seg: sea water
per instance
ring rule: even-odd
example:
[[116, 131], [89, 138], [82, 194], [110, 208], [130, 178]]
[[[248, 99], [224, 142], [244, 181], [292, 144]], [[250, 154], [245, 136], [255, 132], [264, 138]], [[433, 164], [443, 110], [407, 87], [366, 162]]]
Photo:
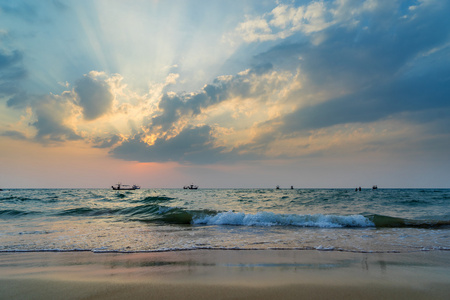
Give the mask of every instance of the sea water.
[[194, 190], [174, 189], [145, 189], [130, 191], [115, 191], [108, 189], [8, 189], [0, 192], [0, 252], [27, 251], [82, 251], [105, 252], [144, 252], [204, 249], [286, 249], [363, 252], [405, 252], [443, 250], [450, 250], [450, 189], [365, 189], [358, 191], [347, 189], [203, 189]]

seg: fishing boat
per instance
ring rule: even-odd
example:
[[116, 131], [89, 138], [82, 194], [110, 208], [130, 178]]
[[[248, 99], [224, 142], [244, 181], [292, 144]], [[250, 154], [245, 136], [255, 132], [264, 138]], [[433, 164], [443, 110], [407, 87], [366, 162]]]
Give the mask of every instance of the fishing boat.
[[198, 186], [193, 184], [189, 184], [191, 185], [187, 185], [182, 188], [184, 189], [198, 189]]
[[140, 189], [140, 186], [136, 185], [123, 185], [120, 183], [116, 184], [115, 186], [111, 186], [113, 190], [133, 190]]

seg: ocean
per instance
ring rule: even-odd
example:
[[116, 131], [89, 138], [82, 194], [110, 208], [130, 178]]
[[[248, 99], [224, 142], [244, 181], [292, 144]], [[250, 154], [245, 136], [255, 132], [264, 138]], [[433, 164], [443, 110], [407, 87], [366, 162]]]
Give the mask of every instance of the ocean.
[[110, 189], [9, 189], [0, 191], [0, 252], [66, 251], [120, 252], [153, 252], [204, 249], [262, 250], [271, 249], [286, 249], [372, 253], [408, 252], [442, 250], [450, 250], [450, 189], [364, 189], [357, 191], [349, 189], [201, 189], [195, 190], [173, 189], [143, 189], [131, 191], [114, 191]]

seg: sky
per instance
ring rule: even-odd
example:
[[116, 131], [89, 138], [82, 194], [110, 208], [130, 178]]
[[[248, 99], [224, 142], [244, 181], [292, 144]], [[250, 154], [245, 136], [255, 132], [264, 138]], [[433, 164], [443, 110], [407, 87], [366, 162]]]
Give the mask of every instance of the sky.
[[370, 187], [376, 184], [380, 188], [450, 188], [450, 8], [450, 1], [432, 0], [397, 1], [393, 0], [269, 1], [137, 0], [0, 0], [0, 188], [106, 188], [118, 182], [150, 188], [179, 188], [192, 182], [203, 188], [271, 188], [277, 186], [303, 188], [341, 188]]

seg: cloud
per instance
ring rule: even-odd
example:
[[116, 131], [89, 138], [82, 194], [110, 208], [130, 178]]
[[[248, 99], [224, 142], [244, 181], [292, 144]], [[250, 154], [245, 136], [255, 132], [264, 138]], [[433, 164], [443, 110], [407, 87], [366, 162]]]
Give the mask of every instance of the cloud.
[[116, 145], [120, 142], [121, 142], [123, 138], [119, 135], [117, 134], [112, 135], [107, 137], [100, 137], [94, 138], [93, 142], [94, 144], [94, 148], [110, 148]]
[[286, 134], [290, 132], [323, 128], [341, 124], [357, 123], [368, 123], [395, 116], [403, 112], [410, 112], [448, 107], [450, 104], [446, 99], [450, 92], [450, 81], [442, 81], [440, 77], [427, 77], [395, 82], [370, 88], [350, 95], [334, 99], [318, 104], [302, 108], [290, 114], [284, 116], [283, 121], [284, 125], [279, 129]]
[[[298, 71], [298, 86], [286, 93], [286, 98], [280, 98], [278, 103], [287, 102], [292, 104], [293, 110], [257, 124], [253, 129], [254, 135], [240, 146], [241, 150], [263, 153], [269, 158], [272, 154], [282, 158], [284, 154], [301, 157], [306, 153], [310, 156], [315, 151], [332, 151], [338, 143], [341, 148], [346, 146], [338, 142], [346, 135], [352, 136], [355, 128], [360, 128], [369, 133], [363, 138], [352, 140], [361, 144], [346, 150], [353, 153], [359, 149], [374, 149], [368, 144], [382, 145], [381, 139], [390, 142], [384, 144], [385, 149], [396, 143], [407, 153], [409, 147], [420, 147], [416, 144], [407, 143], [419, 139], [412, 134], [413, 130], [382, 133], [383, 123], [387, 129], [393, 122], [398, 126], [412, 126], [418, 135], [424, 132], [429, 136], [427, 143], [434, 143], [438, 147], [440, 138], [448, 138], [448, 121], [450, 85], [450, 22], [445, 14], [450, 4], [441, 2], [430, 5], [424, 2], [412, 9], [400, 2], [357, 1], [351, 6], [354, 10], [336, 9], [351, 2], [337, 1], [330, 5], [330, 12], [335, 19], [330, 21], [326, 27], [305, 39], [305, 33], [300, 31], [293, 33], [267, 50], [252, 57], [255, 63], [271, 63], [276, 70]], [[293, 24], [274, 17], [272, 25], [288, 29]], [[330, 135], [319, 140], [314, 138], [318, 133]], [[280, 16], [288, 15], [288, 10], [281, 7]], [[316, 42], [315, 34], [322, 36], [320, 43]], [[340, 132], [339, 138], [333, 137], [335, 130]], [[374, 126], [378, 127], [377, 132], [369, 129]]]
[[329, 92], [324, 98], [319, 98], [315, 101], [309, 101], [308, 105], [301, 105], [293, 112], [274, 120], [273, 124], [282, 122], [285, 124], [279, 130], [289, 132], [316, 129], [335, 125], [359, 122], [366, 123], [375, 121], [404, 112], [433, 109], [439, 107], [447, 107], [450, 82], [449, 22], [442, 7], [424, 7], [414, 10], [414, 18], [395, 18], [403, 13], [398, 6], [398, 11], [386, 11], [378, 7], [380, 24], [375, 23], [365, 30], [360, 27], [342, 27], [339, 23], [322, 31], [328, 38], [318, 45], [305, 43], [287, 43], [278, 45], [255, 57], [259, 61], [272, 62], [276, 68], [286, 62], [297, 62], [297, 66], [301, 71], [305, 80], [302, 89], [292, 95], [297, 97], [314, 96], [314, 91]]
[[[112, 151], [114, 156], [124, 159], [144, 162], [153, 161], [176, 161], [184, 163], [198, 163], [202, 164], [223, 161], [231, 162], [246, 159], [253, 159], [260, 156], [260, 154], [250, 153], [249, 148], [232, 145], [234, 138], [227, 142], [226, 134], [233, 134], [234, 130], [225, 128], [229, 125], [244, 128], [238, 130], [235, 135], [239, 136], [241, 130], [247, 131], [249, 125], [243, 125], [244, 122], [252, 123], [256, 121], [244, 121], [247, 117], [261, 119], [268, 113], [266, 107], [259, 105], [269, 101], [272, 94], [278, 93], [284, 88], [290, 77], [275, 71], [270, 63], [262, 63], [233, 76], [220, 76], [211, 83], [204, 86], [199, 92], [191, 93], [164, 93], [160, 99], [158, 106], [159, 111], [154, 112], [142, 123], [143, 127], [133, 136], [127, 139], [119, 146]], [[258, 114], [261, 109], [263, 115]], [[195, 148], [191, 143], [195, 141]], [[211, 125], [198, 125], [206, 123]]]
[[[150, 157], [143, 154], [152, 152], [160, 161], [177, 160], [181, 162], [197, 161], [183, 154], [171, 155], [172, 147], [177, 147], [178, 133], [187, 123], [186, 131], [198, 118], [215, 128], [214, 144], [227, 146], [208, 158], [217, 161], [236, 161], [267, 157], [301, 156], [305, 153], [313, 156], [313, 149], [324, 151], [338, 141], [327, 143], [324, 134], [333, 134], [329, 127], [338, 126], [343, 132], [338, 135], [341, 139], [345, 134], [345, 125], [354, 128], [353, 123], [363, 127], [381, 121], [395, 119], [406, 124], [413, 122], [425, 124], [427, 112], [435, 114], [436, 109], [448, 110], [449, 104], [446, 95], [450, 94], [449, 33], [441, 27], [448, 27], [445, 14], [445, 9], [425, 6], [416, 8], [413, 12], [398, 5], [365, 2], [355, 8], [351, 16], [340, 7], [347, 2], [335, 2], [325, 11], [325, 5], [307, 7], [312, 15], [327, 16], [325, 26], [315, 26], [324, 37], [319, 44], [312, 36], [314, 31], [307, 31], [303, 26], [294, 33], [294, 15], [300, 8], [281, 6], [271, 12], [270, 26], [292, 31], [280, 42], [267, 50], [253, 56], [254, 67], [234, 75], [220, 76], [197, 93], [166, 93], [159, 99], [159, 114], [148, 119], [148, 132], [160, 132], [155, 143], [148, 147], [144, 133], [114, 149], [114, 154], [126, 159], [144, 161]], [[249, 102], [272, 113], [261, 112], [254, 108], [260, 118], [256, 118], [248, 111], [232, 121], [234, 128], [225, 129], [229, 123], [225, 118], [232, 116], [226, 113], [215, 119], [210, 116], [213, 108], [217, 114], [226, 107], [231, 108], [230, 101], [234, 101], [233, 109], [244, 109]], [[288, 79], [271, 85], [267, 79], [270, 74], [280, 74], [285, 71], [292, 72]], [[362, 22], [369, 14], [372, 18], [371, 23]], [[365, 137], [360, 143], [370, 143], [372, 139]], [[168, 139], [169, 134], [163, 133], [171, 130], [175, 137]], [[308, 141], [308, 136], [321, 136], [320, 140], [315, 138]], [[447, 122], [433, 122], [435, 127]], [[312, 35], [310, 40], [303, 39], [305, 35]], [[259, 99], [255, 103], [249, 99]], [[367, 129], [370, 134], [378, 134]]]
[[212, 135], [212, 128], [207, 125], [202, 126], [185, 128], [177, 135], [173, 137], [157, 138], [151, 146], [143, 141], [141, 135], [137, 135], [130, 139], [124, 142], [119, 146], [112, 150], [112, 155], [117, 158], [134, 161], [147, 162], [165, 162], [174, 161], [186, 163], [208, 164], [206, 163], [216, 162], [224, 148], [213, 145], [215, 140]]
[[111, 92], [109, 85], [104, 81], [103, 82], [96, 73], [92, 72], [81, 79], [79, 79], [76, 83], [74, 90], [78, 96], [79, 105], [83, 108], [83, 115], [86, 120], [94, 120], [111, 111], [114, 97]]
[[14, 130], [7, 130], [9, 131], [5, 131], [1, 133], [0, 134], [2, 136], [4, 136], [19, 140], [25, 140], [27, 139], [25, 135], [22, 132]]
[[[5, 97], [10, 108], [20, 109], [27, 108], [29, 122], [36, 131], [35, 140], [41, 142], [73, 140], [83, 138], [95, 148], [110, 148], [113, 156], [120, 159], [150, 162], [208, 163], [268, 158], [300, 157], [306, 153], [315, 156], [314, 150], [325, 152], [346, 138], [366, 149], [362, 144], [371, 142], [370, 134], [375, 134], [394, 124], [401, 126], [413, 125], [415, 130], [447, 136], [449, 104], [447, 99], [450, 92], [450, 22], [446, 14], [450, 4], [444, 1], [402, 1], [364, 1], [340, 0], [336, 1], [311, 1], [306, 4], [275, 4], [263, 15], [249, 16], [234, 29], [240, 36], [241, 46], [221, 68], [223, 72], [206, 81], [202, 88], [185, 92], [170, 92], [183, 90], [185, 79], [182, 71], [169, 74], [163, 82], [151, 82], [152, 88], [142, 94], [131, 90], [129, 83], [137, 78], [108, 77], [102, 72], [93, 71], [76, 81], [72, 90], [63, 92], [59, 95], [33, 95], [20, 87], [27, 75], [22, 52], [0, 50], [0, 95]], [[396, 142], [395, 138], [383, 136], [385, 144]], [[412, 131], [396, 133], [407, 140]], [[7, 135], [18, 138], [23, 138], [11, 130]], [[363, 131], [366, 138], [356, 138]], [[371, 126], [377, 126], [377, 132], [370, 130]], [[28, 132], [22, 137], [33, 135]]]
[[30, 124], [37, 129], [37, 133], [35, 137], [36, 140], [43, 143], [52, 142], [59, 142], [71, 140], [78, 140], [82, 137], [76, 133], [74, 128], [69, 124], [69, 120], [75, 115], [74, 110], [74, 106], [69, 99], [65, 98], [65, 97], [49, 95], [42, 98], [34, 108], [34, 114], [36, 121]]
[[22, 60], [22, 56], [24, 56], [17, 50], [16, 50], [11, 53], [5, 53], [3, 50], [3, 53], [0, 53], [0, 69], [3, 69], [12, 65]]
[[169, 130], [178, 120], [184, 116], [190, 117], [200, 115], [202, 110], [214, 105], [216, 105], [233, 97], [240, 97], [244, 98], [252, 96], [259, 96], [264, 90], [252, 90], [252, 85], [254, 81], [252, 77], [257, 77], [267, 73], [272, 70], [272, 64], [264, 63], [266, 64], [257, 65], [250, 69], [234, 76], [222, 76], [217, 78], [210, 84], [205, 85], [200, 92], [183, 94], [169, 93], [164, 94], [160, 100], [158, 107], [161, 113], [150, 120], [150, 128], [161, 126], [162, 130]]
[[[32, 118], [28, 124], [36, 129], [36, 133], [31, 139], [41, 143], [58, 142], [81, 139], [72, 126], [67, 122], [74, 117], [74, 107], [70, 98], [67, 94], [59, 96], [53, 95], [30, 95], [22, 85], [27, 78], [28, 73], [26, 69], [23, 65], [23, 54], [20, 50], [15, 50], [8, 52], [4, 50], [0, 50], [0, 96], [6, 97], [8, 107], [20, 110], [24, 109]], [[3, 136], [7, 136], [16, 139], [30, 139], [31, 134], [25, 134], [18, 130], [7, 130], [2, 133]], [[33, 14], [33, 10], [27, 10], [25, 5], [16, 7], [10, 7], [5, 10], [9, 12], [16, 9], [18, 13], [28, 13]]]
[[324, 1], [315, 1], [305, 5], [297, 7], [293, 5], [280, 4], [269, 13], [264, 14], [263, 16], [249, 17], [246, 21], [239, 24], [235, 31], [247, 42], [257, 42], [272, 41], [286, 38], [298, 32], [305, 34], [309, 34], [321, 31], [332, 25], [331, 17], [331, 13], [326, 9], [326, 5]]
[[[5, 96], [3, 97], [13, 96], [16, 94], [21, 92], [20, 81], [27, 77], [27, 72], [22, 65], [23, 55], [21, 51], [15, 50], [11, 52], [8, 52], [5, 50], [0, 49], [0, 97]], [[12, 99], [8, 104], [8, 106], [12, 106], [16, 103]]]

